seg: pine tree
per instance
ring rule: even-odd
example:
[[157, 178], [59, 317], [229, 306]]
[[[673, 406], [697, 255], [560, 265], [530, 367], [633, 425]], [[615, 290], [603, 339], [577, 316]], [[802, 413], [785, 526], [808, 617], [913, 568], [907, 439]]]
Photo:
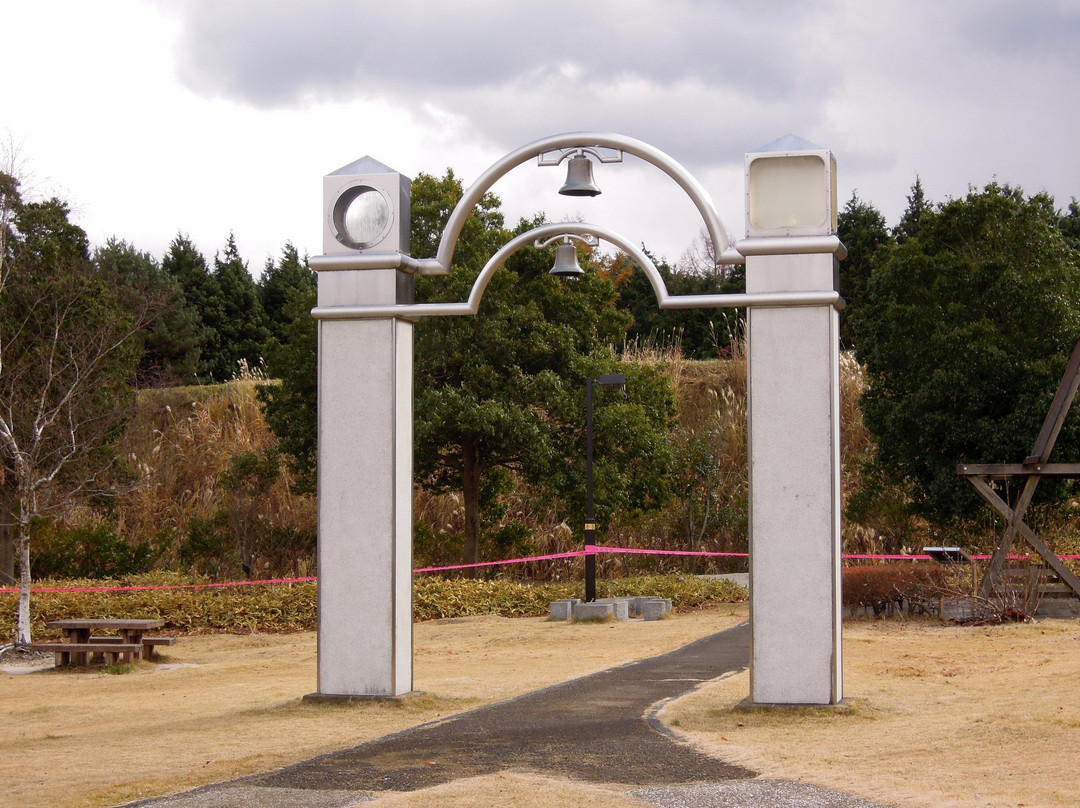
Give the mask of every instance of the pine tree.
[[[855, 311], [868, 302], [868, 289], [875, 261], [881, 249], [895, 243], [887, 227], [884, 216], [875, 207], [858, 199], [857, 192], [853, 192], [852, 196], [838, 217], [838, 235], [848, 251], [846, 259], [840, 263], [840, 293], [847, 305], [841, 316], [841, 338], [843, 345], [849, 348], [855, 345], [850, 322]], [[918, 192], [921, 197], [921, 187]]]
[[920, 178], [917, 176], [910, 193], [907, 198], [907, 207], [898, 224], [892, 233], [899, 244], [911, 239], [918, 238], [927, 215], [932, 213], [932, 207], [926, 199]]
[[218, 328], [224, 316], [224, 302], [220, 286], [214, 275], [210, 273], [204, 257], [186, 235], [178, 234], [171, 244], [168, 252], [162, 262], [162, 269], [178, 282], [187, 306], [198, 315], [197, 337], [200, 354], [197, 365], [198, 381], [207, 382], [222, 379], [213, 375], [221, 349], [221, 341]]
[[234, 236], [230, 233], [224, 251], [215, 256], [213, 276], [221, 292], [222, 315], [216, 329], [219, 337], [219, 349], [210, 367], [214, 380], [223, 381], [236, 377], [241, 362], [252, 368], [260, 367], [265, 359], [267, 343], [270, 335], [256, 285], [238, 251]]
[[277, 262], [268, 256], [262, 276], [258, 284], [258, 292], [266, 318], [266, 323], [272, 337], [280, 343], [286, 339], [286, 333], [292, 320], [289, 303], [298, 296], [307, 297], [316, 287], [316, 274], [308, 268], [306, 258], [302, 260], [292, 242], [287, 242], [282, 249], [282, 253]]
[[119, 293], [122, 304], [130, 310], [150, 298], [160, 301], [160, 307], [140, 336], [143, 352], [138, 375], [140, 386], [160, 386], [193, 382], [198, 375], [202, 327], [198, 312], [186, 302], [178, 280], [161, 268], [150, 254], [141, 252], [125, 241], [112, 238], [95, 251], [93, 261], [98, 271]]

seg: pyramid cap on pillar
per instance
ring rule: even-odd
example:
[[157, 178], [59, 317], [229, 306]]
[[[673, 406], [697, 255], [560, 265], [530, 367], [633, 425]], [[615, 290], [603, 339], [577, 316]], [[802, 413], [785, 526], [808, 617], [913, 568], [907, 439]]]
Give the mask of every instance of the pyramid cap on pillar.
[[785, 152], [802, 151], [825, 151], [824, 147], [813, 143], [797, 135], [789, 133], [751, 151], [751, 153]]
[[330, 173], [326, 176], [370, 174], [396, 174], [401, 175], [398, 171], [377, 160], [369, 155], [366, 155]]

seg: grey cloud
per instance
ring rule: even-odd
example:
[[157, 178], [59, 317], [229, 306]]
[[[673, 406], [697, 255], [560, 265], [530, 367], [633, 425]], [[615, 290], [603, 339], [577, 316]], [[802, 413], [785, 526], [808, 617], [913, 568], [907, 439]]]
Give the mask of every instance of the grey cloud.
[[[449, 90], [503, 88], [529, 77], [555, 72], [568, 65], [592, 83], [611, 83], [626, 77], [643, 77], [660, 84], [691, 80], [722, 85], [751, 84], [781, 100], [798, 92], [801, 84], [814, 81], [816, 69], [800, 53], [798, 33], [808, 13], [800, 3], [769, 4], [764, 11], [756, 4], [676, 1], [511, 3], [473, 0], [451, 3], [427, 3], [411, 0], [386, 3], [319, 0], [302, 4], [193, 0], [180, 7], [182, 31], [177, 54], [179, 74], [198, 93], [229, 98], [258, 107], [293, 106], [312, 99], [386, 95], [430, 97]], [[766, 32], [770, 46], [759, 46]]]
[[1008, 55], [1032, 55], [1042, 57], [1065, 57], [1075, 60], [1076, 45], [1080, 38], [1080, 5], [1070, 0], [1029, 0], [1023, 3], [1000, 2], [979, 3], [977, 15], [972, 15], [969, 25], [957, 29], [968, 38], [974, 47]]
[[583, 85], [570, 92], [543, 87], [520, 86], [488, 91], [460, 90], [445, 99], [449, 108], [470, 110], [478, 138], [496, 131], [503, 146], [510, 147], [526, 143], [538, 136], [557, 132], [582, 130], [623, 132], [645, 141], [674, 155], [692, 172], [723, 161], [741, 159], [742, 153], [788, 132], [791, 126], [809, 134], [821, 124], [821, 110], [811, 100], [778, 105], [737, 88], [707, 85], [697, 82], [682, 82], [674, 86], [636, 81], [612, 86]]
[[179, 7], [182, 31], [176, 55], [178, 73], [187, 86], [199, 93], [262, 108], [301, 107], [310, 102], [389, 100], [422, 121], [428, 107], [462, 116], [477, 134], [499, 146], [512, 147], [552, 132], [585, 129], [624, 131], [683, 155], [690, 165], [714, 164], [718, 154], [729, 157], [788, 131], [794, 119], [807, 133], [820, 117], [814, 109], [841, 54], [808, 42], [820, 13], [795, 0], [766, 4], [737, 1], [665, 0], [524, 3], [470, 0], [448, 3], [311, 0], [304, 4], [192, 0]]

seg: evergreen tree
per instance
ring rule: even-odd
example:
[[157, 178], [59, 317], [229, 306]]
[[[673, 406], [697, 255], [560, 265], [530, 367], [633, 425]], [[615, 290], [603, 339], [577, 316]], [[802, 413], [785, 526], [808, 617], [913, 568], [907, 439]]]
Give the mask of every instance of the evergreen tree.
[[[465, 562], [475, 562], [480, 554], [483, 493], [499, 479], [499, 470], [513, 470], [546, 487], [571, 516], [583, 514], [584, 391], [586, 379], [621, 368], [608, 346], [622, 342], [630, 318], [615, 308], [616, 287], [587, 263], [586, 276], [571, 284], [550, 275], [551, 254], [526, 249], [516, 254], [491, 278], [476, 318], [429, 318], [418, 322], [416, 337], [415, 459], [419, 481], [437, 489], [462, 490], [465, 509]], [[618, 510], [648, 508], [664, 500], [671, 456], [664, 434], [673, 409], [673, 395], [667, 378], [645, 367], [627, 367], [627, 396], [597, 410], [595, 427], [598, 522]], [[503, 230], [498, 200], [489, 193], [462, 235], [449, 277], [418, 279], [417, 296], [429, 300], [465, 300], [480, 269], [499, 245], [543, 222], [541, 218], [521, 222], [512, 234]], [[412, 199], [423, 213], [413, 219], [413, 243], [433, 248], [446, 215], [463, 193], [460, 184], [449, 172], [441, 181], [423, 174], [413, 182]]]
[[1073, 247], [1073, 249], [1080, 250], [1080, 206], [1074, 197], [1071, 201], [1065, 214], [1060, 217], [1060, 228], [1063, 234]]
[[858, 199], [857, 192], [853, 192], [852, 196], [838, 216], [838, 236], [848, 251], [848, 255], [840, 264], [840, 293], [847, 305], [841, 316], [841, 341], [847, 347], [854, 347], [854, 340], [849, 322], [854, 312], [867, 302], [867, 293], [875, 260], [880, 250], [894, 243], [886, 224], [884, 216], [875, 207]]
[[907, 198], [907, 207], [893, 233], [896, 240], [900, 243], [920, 236], [921, 228], [925, 218], [933, 213], [932, 206], [927, 200], [920, 179], [918, 175]]
[[[959, 463], [1019, 462], [1031, 448], [1080, 332], [1080, 260], [1063, 235], [1052, 199], [1043, 193], [1026, 199], [1020, 190], [994, 183], [932, 209], [913, 192], [913, 208], [922, 207], [919, 217], [908, 217], [907, 239], [886, 251], [871, 277], [868, 302], [852, 316], [858, 358], [867, 366], [869, 387], [861, 403], [866, 424], [878, 441], [879, 459], [885, 470], [911, 483], [922, 514], [942, 519], [972, 511], [981, 502], [954, 470]], [[1080, 422], [1067, 420], [1056, 449], [1064, 457], [1080, 457]], [[1050, 494], [1053, 486], [1043, 485], [1038, 492]]]
[[282, 342], [292, 321], [289, 304], [297, 295], [307, 297], [316, 287], [316, 273], [308, 268], [306, 258], [302, 260], [292, 242], [287, 241], [277, 262], [268, 257], [258, 285], [259, 298], [266, 318], [266, 324], [273, 338]]
[[200, 352], [197, 370], [199, 382], [222, 381], [222, 377], [214, 375], [222, 349], [218, 327], [224, 317], [225, 306], [220, 286], [216, 278], [210, 271], [203, 256], [187, 236], [178, 233], [162, 262], [162, 269], [177, 281], [183, 294], [186, 305], [198, 315], [197, 339]]
[[198, 313], [186, 303], [179, 281], [161, 268], [150, 254], [141, 252], [125, 241], [112, 238], [95, 251], [93, 261], [99, 273], [118, 290], [121, 303], [127, 310], [135, 309], [148, 299], [158, 299], [159, 307], [153, 318], [139, 336], [143, 352], [138, 375], [140, 386], [159, 386], [193, 382], [197, 377], [199, 366], [201, 325]]
[[234, 237], [230, 232], [224, 251], [215, 256], [213, 276], [220, 290], [222, 303], [221, 316], [216, 328], [219, 340], [218, 352], [211, 360], [209, 370], [214, 380], [223, 381], [236, 377], [241, 361], [251, 368], [261, 367], [270, 335], [256, 285], [237, 249]]
[[[664, 348], [674, 344], [680, 347], [684, 356], [695, 359], [716, 359], [739, 333], [745, 314], [745, 309], [711, 309], [661, 310], [647, 275], [622, 254], [604, 263], [603, 274], [616, 285], [618, 292], [617, 307], [632, 317], [626, 338], [629, 343]], [[663, 261], [659, 261], [645, 248], [646, 255], [653, 259], [669, 293], [673, 295], [703, 295], [741, 293], [745, 291], [745, 274], [743, 265], [724, 267], [723, 271], [703, 270], [691, 262], [685, 267], [673, 268]]]
[[269, 427], [278, 439], [278, 446], [295, 477], [295, 489], [301, 493], [315, 492], [316, 481], [317, 419], [317, 361], [318, 333], [317, 322], [309, 313], [316, 304], [316, 288], [305, 291], [301, 287], [285, 305], [283, 315], [290, 319], [280, 338], [271, 340], [267, 358], [267, 373], [278, 382], [259, 386], [258, 393]]

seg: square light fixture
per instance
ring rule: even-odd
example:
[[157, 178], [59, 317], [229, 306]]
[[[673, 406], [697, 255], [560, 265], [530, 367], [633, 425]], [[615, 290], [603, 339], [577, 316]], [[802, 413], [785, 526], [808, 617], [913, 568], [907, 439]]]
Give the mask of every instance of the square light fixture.
[[832, 153], [793, 135], [789, 135], [745, 155], [746, 209], [746, 229], [748, 237], [810, 236], [835, 234], [837, 226], [836, 163]]

